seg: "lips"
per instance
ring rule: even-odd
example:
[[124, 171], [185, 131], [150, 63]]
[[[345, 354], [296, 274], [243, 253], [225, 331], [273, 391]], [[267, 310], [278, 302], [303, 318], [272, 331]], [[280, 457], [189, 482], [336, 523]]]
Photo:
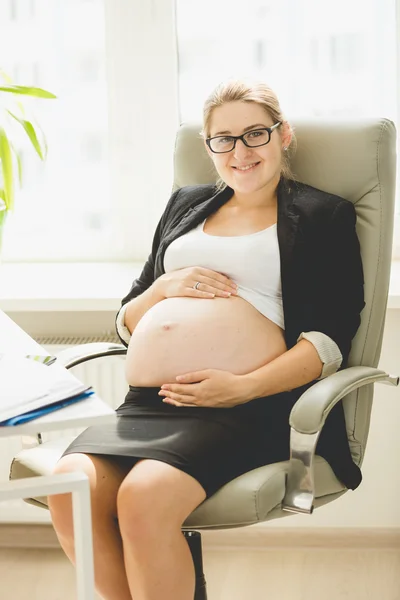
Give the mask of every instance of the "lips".
[[241, 173], [249, 173], [253, 171], [260, 163], [261, 162], [256, 162], [254, 163], [249, 163], [248, 165], [238, 166], [234, 166], [231, 168], [235, 169], [236, 172]]

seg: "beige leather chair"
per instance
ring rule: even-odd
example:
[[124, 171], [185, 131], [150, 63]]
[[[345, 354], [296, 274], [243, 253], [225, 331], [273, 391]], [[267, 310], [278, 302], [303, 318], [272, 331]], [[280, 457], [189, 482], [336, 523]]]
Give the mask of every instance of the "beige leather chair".
[[[318, 382], [300, 398], [291, 413], [291, 460], [258, 468], [241, 476], [227, 484], [195, 510], [186, 521], [183, 528], [194, 557], [198, 579], [195, 600], [206, 600], [206, 592], [201, 563], [201, 540], [197, 530], [241, 527], [297, 513], [306, 513], [338, 498], [346, 492], [324, 459], [313, 454], [326, 414], [343, 397], [351, 452], [356, 463], [361, 466], [366, 448], [374, 386], [374, 381], [397, 385], [399, 380], [376, 368], [379, 362], [387, 301], [391, 259], [395, 187], [395, 124], [385, 119], [350, 121], [328, 121], [320, 119], [294, 122], [299, 148], [293, 162], [293, 169], [298, 179], [319, 188], [342, 196], [355, 204], [358, 218], [357, 229], [361, 245], [365, 277], [365, 306], [360, 327], [352, 345], [349, 368]], [[216, 174], [199, 138], [200, 124], [182, 125], [177, 134], [174, 165], [174, 188], [191, 184], [214, 182]], [[14, 479], [50, 473], [69, 441], [61, 439], [19, 452], [12, 463], [10, 477]], [[58, 358], [68, 367], [98, 356], [125, 352], [124, 346], [104, 344], [71, 349]], [[26, 500], [46, 507], [46, 498]]]

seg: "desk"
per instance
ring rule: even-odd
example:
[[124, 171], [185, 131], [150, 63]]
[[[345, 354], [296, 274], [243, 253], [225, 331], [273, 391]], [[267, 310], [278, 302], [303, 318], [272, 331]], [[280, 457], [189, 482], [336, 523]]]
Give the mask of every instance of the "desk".
[[[73, 513], [76, 557], [77, 600], [95, 600], [91, 515], [89, 483], [87, 477], [79, 472], [41, 477], [35, 477], [14, 481], [0, 482], [0, 501], [10, 500], [33, 496], [58, 494], [71, 492], [73, 500]], [[103, 402], [94, 394], [85, 400], [24, 424], [12, 427], [0, 427], [0, 437], [28, 434], [35, 434], [46, 431], [85, 426], [113, 421], [116, 417], [115, 411]], [[0, 310], [0, 353], [9, 352], [16, 352], [24, 354], [46, 354], [45, 350]], [[64, 368], [55, 364], [48, 368], [62, 370], [65, 375]]]

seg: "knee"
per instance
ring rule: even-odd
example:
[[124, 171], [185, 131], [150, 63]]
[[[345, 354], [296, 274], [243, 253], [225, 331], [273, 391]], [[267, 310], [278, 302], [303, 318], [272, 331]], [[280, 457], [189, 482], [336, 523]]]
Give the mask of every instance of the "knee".
[[205, 498], [205, 491], [197, 481], [189, 475], [161, 461], [144, 460], [136, 464], [119, 486], [117, 497], [117, 515], [122, 536], [134, 539], [155, 538], [159, 531], [166, 533], [175, 531], [182, 526], [188, 516]]
[[[59, 535], [66, 537], [71, 537], [73, 533], [72, 502], [72, 493], [65, 493], [48, 496], [48, 504], [50, 511], [53, 524]], [[84, 472], [89, 478], [89, 482], [91, 479], [91, 470], [88, 457], [84, 455], [74, 454], [64, 456], [60, 459], [53, 470], [53, 474], [62, 474], [76, 472]]]
[[[72, 522], [72, 502], [71, 493], [66, 494], [48, 495], [48, 505], [50, 512], [53, 525], [59, 535], [63, 537], [68, 537], [72, 536], [73, 529]], [[71, 457], [67, 456], [61, 458], [56, 465], [53, 471], [53, 474], [63, 474], [78, 470], [73, 467]]]
[[[71, 473], [82, 472], [89, 476], [89, 471], [85, 455], [73, 454], [69, 454], [60, 458], [53, 471], [53, 475], [59, 475], [67, 473]], [[56, 494], [48, 497], [48, 502], [52, 518], [55, 514], [59, 518], [63, 518], [70, 519], [72, 515], [72, 493], [67, 493], [65, 494]]]
[[137, 479], [132, 477], [122, 483], [118, 491], [117, 500], [117, 513], [119, 526], [121, 534], [124, 538], [135, 539], [149, 538], [163, 527], [172, 525], [171, 515], [168, 510], [168, 502], [162, 498], [163, 491], [156, 482]]

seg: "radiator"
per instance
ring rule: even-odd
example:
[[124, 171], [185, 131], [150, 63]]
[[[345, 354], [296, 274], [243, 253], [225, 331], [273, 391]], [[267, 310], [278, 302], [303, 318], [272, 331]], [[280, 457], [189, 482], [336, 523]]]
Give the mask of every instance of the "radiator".
[[[101, 358], [87, 362], [72, 368], [71, 372], [87, 385], [91, 385], [100, 397], [113, 408], [117, 408], [123, 401], [128, 389], [125, 379], [124, 368], [124, 357], [112, 356]], [[6, 502], [0, 502], [0, 523], [46, 523], [50, 522], [48, 511], [29, 505], [21, 500]], [[63, 349], [73, 345], [99, 341], [120, 342], [112, 335], [98, 337], [83, 337], [79, 338], [61, 337], [39, 337], [35, 339], [49, 354], [54, 355]], [[20, 437], [13, 437], [0, 440], [0, 481], [8, 479], [10, 465], [14, 456], [22, 449], [22, 442]], [[60, 437], [78, 435], [84, 428], [42, 433], [43, 442]]]

